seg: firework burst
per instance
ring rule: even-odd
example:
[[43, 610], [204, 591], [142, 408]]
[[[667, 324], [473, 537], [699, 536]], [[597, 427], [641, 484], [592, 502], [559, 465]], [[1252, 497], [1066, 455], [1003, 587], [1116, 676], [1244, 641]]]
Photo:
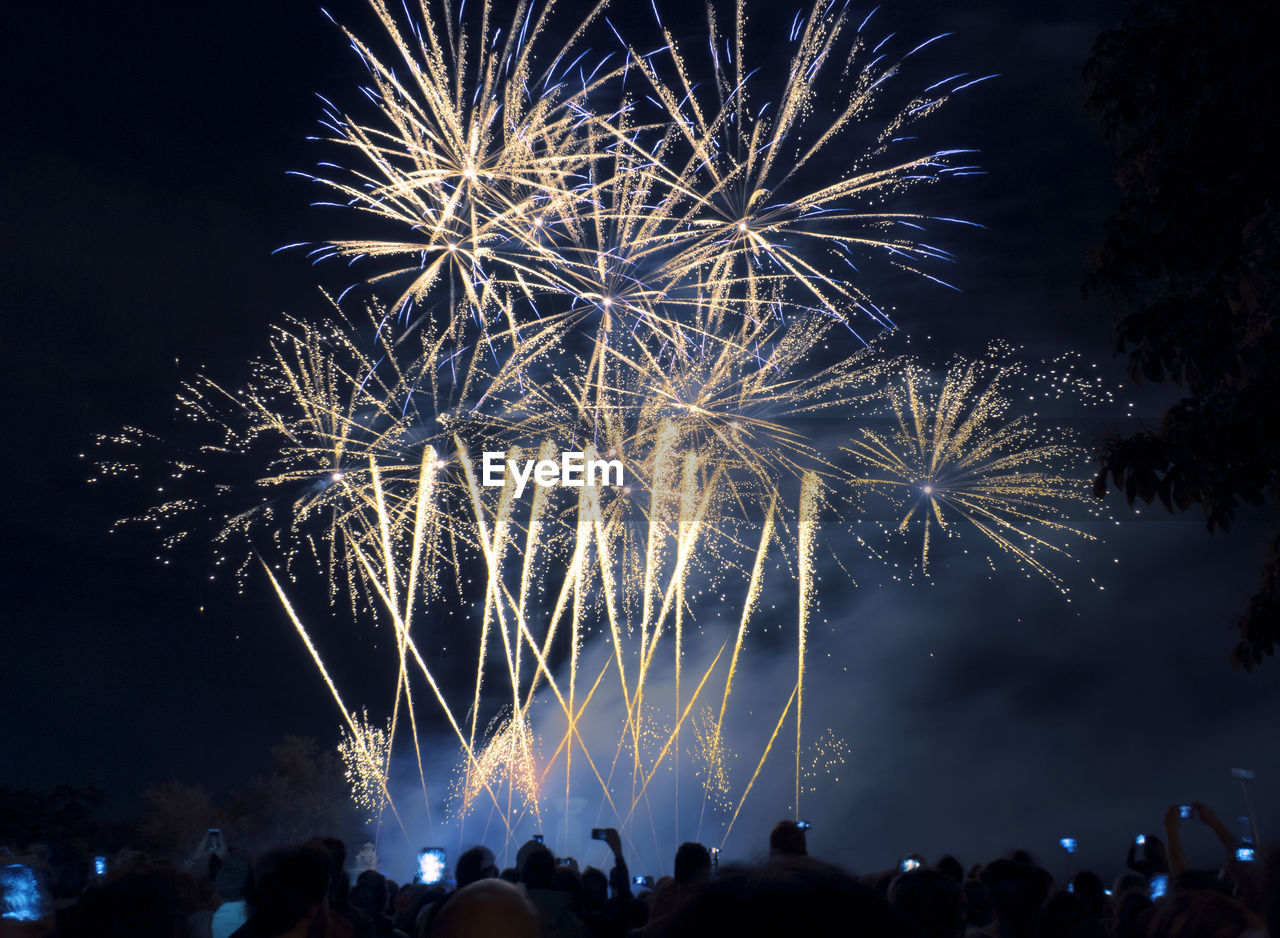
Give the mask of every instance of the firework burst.
[[387, 780], [391, 757], [391, 740], [390, 723], [385, 727], [370, 724], [367, 710], [358, 715], [353, 714], [348, 727], [342, 727], [338, 751], [344, 766], [346, 779], [351, 788], [352, 799], [371, 822], [377, 820], [388, 806], [390, 800], [387, 788]]
[[1014, 413], [1013, 386], [1025, 373], [1024, 366], [987, 360], [953, 362], [940, 382], [915, 361], [901, 364], [898, 379], [885, 393], [888, 429], [864, 425], [843, 449], [851, 459], [849, 482], [866, 499], [883, 499], [898, 516], [896, 533], [920, 538], [920, 569], [928, 576], [937, 538], [958, 536], [963, 528], [973, 529], [997, 550], [1066, 591], [1067, 585], [1042, 558], [1045, 553], [1069, 557], [1064, 542], [1095, 539], [1078, 526], [1078, 518], [1097, 509], [1083, 482], [1083, 474], [1064, 467], [1088, 465], [1089, 453], [1070, 433], [1039, 421], [1030, 413]]
[[[325, 106], [325, 139], [343, 161], [307, 175], [379, 232], [316, 246], [313, 258], [345, 257], [363, 274], [359, 316], [341, 294], [324, 322], [287, 321], [240, 391], [201, 377], [183, 389], [181, 410], [214, 431], [214, 442], [172, 468], [182, 478], [219, 457], [253, 466], [244, 484], [219, 481], [211, 500], [174, 497], [139, 519], [160, 527], [215, 504], [222, 557], [236, 537], [256, 556], [345, 716], [349, 713], [285, 591], [299, 557], [312, 556], [327, 575], [331, 599], [393, 628], [397, 675], [387, 730], [349, 716], [345, 754], [359, 804], [382, 810], [389, 754], [407, 721], [425, 798], [428, 794], [414, 696], [437, 704], [462, 754], [451, 805], [459, 817], [487, 807], [508, 828], [592, 778], [623, 836], [657, 779], [693, 764], [703, 800], [732, 825], [775, 748], [794, 747], [795, 811], [814, 774], [844, 763], [843, 742], [808, 728], [821, 711], [805, 693], [822, 513], [845, 487], [894, 507], [900, 533], [921, 529], [926, 570], [936, 537], [966, 526], [1062, 587], [1041, 557], [1081, 534], [1063, 512], [1078, 499], [1074, 445], [1044, 439], [1033, 420], [1009, 415], [1009, 371], [957, 364], [936, 390], [921, 367], [885, 358], [873, 337], [895, 324], [864, 288], [861, 268], [878, 257], [921, 277], [950, 255], [922, 239], [928, 223], [957, 221], [895, 208], [908, 191], [973, 171], [966, 151], [926, 148], [909, 129], [981, 77], [955, 75], [889, 106], [907, 63], [935, 40], [894, 55], [844, 9], [818, 3], [791, 24], [791, 57], [774, 77], [748, 66], [746, 6], [737, 3], [727, 34], [709, 7], [709, 80], [659, 21], [667, 45], [647, 53], [622, 41], [611, 53], [587, 52], [586, 37], [602, 23], [597, 9], [551, 48], [546, 7], [519, 2], [507, 18], [488, 0], [470, 6], [425, 1], [402, 21], [383, 0], [371, 0], [391, 54], [346, 33], [368, 73], [369, 114]], [[749, 776], [731, 777], [725, 727], [768, 577], [777, 569], [799, 590], [793, 636], [794, 683], [780, 689], [776, 723]], [[513, 469], [569, 451], [619, 463], [627, 483], [562, 489], [484, 478], [483, 454], [497, 450]], [[443, 665], [415, 623], [446, 606], [473, 609], [460, 642], [475, 659], [465, 696], [438, 678]], [[839, 454], [809, 434], [812, 419], [848, 421], [883, 406], [890, 430], [864, 423]], [[625, 711], [605, 745], [582, 729], [607, 702]], [[717, 594], [736, 614], [720, 623], [698, 599]], [[136, 462], [102, 463], [102, 474], [133, 475]], [[1064, 369], [1040, 393], [1061, 393], [1072, 384]], [[769, 709], [756, 693], [747, 712]], [[541, 704], [556, 718], [535, 724]]]

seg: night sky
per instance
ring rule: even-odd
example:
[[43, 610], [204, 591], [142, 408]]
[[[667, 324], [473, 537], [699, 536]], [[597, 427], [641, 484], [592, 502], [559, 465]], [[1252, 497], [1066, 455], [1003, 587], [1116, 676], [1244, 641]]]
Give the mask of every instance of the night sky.
[[[309, 206], [316, 190], [288, 173], [331, 155], [307, 139], [321, 110], [314, 93], [350, 102], [364, 70], [315, 3], [267, 3], [139, 3], [13, 10], [7, 29], [14, 48], [0, 152], [4, 175], [0, 222], [5, 400], [3, 644], [0, 649], [0, 786], [93, 785], [106, 789], [111, 812], [135, 813], [144, 787], [173, 776], [221, 792], [266, 768], [268, 747], [287, 733], [336, 744], [338, 714], [278, 604], [258, 577], [241, 597], [225, 577], [211, 582], [207, 553], [189, 550], [164, 567], [145, 533], [108, 534], [112, 521], [145, 507], [144, 492], [88, 482], [94, 435], [129, 425], [165, 432], [179, 382], [200, 369], [234, 387], [282, 314], [322, 315], [321, 285], [342, 287], [342, 275], [274, 248], [334, 233], [342, 219]], [[839, 784], [810, 801], [813, 852], [868, 870], [909, 851], [957, 853], [967, 863], [1022, 845], [1052, 860], [1058, 835], [1079, 836], [1085, 858], [1112, 873], [1133, 833], [1157, 830], [1167, 804], [1196, 799], [1213, 803], [1225, 819], [1242, 812], [1231, 766], [1255, 768], [1261, 829], [1280, 822], [1280, 756], [1272, 734], [1280, 708], [1280, 663], [1250, 675], [1229, 669], [1230, 619], [1255, 588], [1266, 524], [1246, 516], [1229, 536], [1207, 535], [1197, 509], [1182, 517], [1119, 507], [1105, 542], [1071, 573], [1074, 602], [1014, 572], [992, 579], [960, 567], [931, 587], [871, 589], [823, 597], [831, 658], [817, 667], [835, 726], [852, 750]], [[1084, 110], [1083, 67], [1097, 34], [1115, 21], [1111, 3], [910, 3], [886, 4], [881, 30], [952, 34], [920, 68], [921, 85], [951, 72], [1001, 73], [930, 120], [930, 132], [978, 149], [987, 175], [958, 180], [939, 195], [950, 213], [985, 225], [948, 238], [959, 263], [946, 274], [962, 293], [907, 279], [884, 287], [914, 337], [971, 354], [999, 337], [1046, 356], [1074, 348], [1121, 384], [1123, 364], [1112, 356], [1114, 310], [1080, 296], [1087, 252], [1115, 198], [1111, 155]], [[381, 640], [337, 619], [318, 630], [322, 650]], [[345, 654], [334, 675], [358, 697], [368, 651]], [[368, 15], [357, 0], [334, 0], [330, 13], [369, 35]], [[1125, 393], [1143, 416], [1156, 417], [1164, 392]], [[760, 792], [757, 826], [782, 816]], [[643, 3], [614, 18], [643, 20]]]

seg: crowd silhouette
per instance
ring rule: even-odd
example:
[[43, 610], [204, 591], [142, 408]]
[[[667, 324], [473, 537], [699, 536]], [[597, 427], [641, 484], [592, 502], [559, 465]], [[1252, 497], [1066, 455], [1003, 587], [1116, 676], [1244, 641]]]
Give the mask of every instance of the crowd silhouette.
[[[1207, 805], [1170, 807], [1163, 836], [1145, 835], [1134, 841], [1110, 885], [1097, 873], [1084, 869], [1059, 882], [1025, 850], [966, 868], [956, 858], [907, 855], [891, 869], [859, 876], [808, 854], [805, 829], [791, 820], [779, 821], [768, 837], [768, 854], [750, 862], [720, 865], [707, 846], [689, 841], [676, 849], [669, 876], [632, 878], [617, 830], [603, 829], [598, 835], [612, 851], [611, 869], [579, 868], [573, 857], [558, 857], [537, 838], [520, 847], [512, 867], [500, 868], [492, 850], [477, 845], [459, 855], [448, 878], [397, 883], [376, 869], [351, 870], [345, 843], [327, 836], [271, 849], [254, 858], [215, 839], [180, 866], [126, 850], [100, 862], [53, 866], [43, 860], [48, 847], [0, 847], [5, 890], [0, 901], [0, 935], [63, 936], [67, 938], [680, 938], [684, 936], [767, 936], [854, 935], [860, 938], [1238, 938], [1280, 938], [1280, 857], [1235, 839]], [[1180, 830], [1188, 819], [1205, 823], [1223, 843], [1225, 860], [1213, 870], [1189, 866]]]

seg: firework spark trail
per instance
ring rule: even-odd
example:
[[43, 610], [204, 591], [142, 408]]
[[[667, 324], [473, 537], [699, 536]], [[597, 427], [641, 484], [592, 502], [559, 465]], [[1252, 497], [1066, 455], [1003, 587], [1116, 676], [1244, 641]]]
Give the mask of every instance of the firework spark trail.
[[[534, 569], [534, 558], [548, 500], [547, 489], [536, 485], [529, 512], [520, 581], [519, 596], [515, 607], [516, 623], [518, 633], [515, 643], [514, 668], [512, 673], [515, 707], [518, 714], [527, 714], [532, 696], [522, 706], [519, 699], [523, 652], [523, 638], [528, 630], [528, 595]], [[520, 724], [522, 736], [519, 743], [525, 747], [530, 747], [533, 741], [523, 734], [526, 723], [522, 720]], [[541, 459], [549, 458], [552, 451], [548, 440], [538, 454]], [[512, 812], [512, 787], [508, 785], [508, 817]]]
[[[469, 744], [474, 747], [488, 637], [492, 620], [496, 618], [502, 639], [507, 664], [512, 680], [511, 685], [513, 720], [520, 710], [520, 694], [510, 637], [500, 595], [499, 580], [502, 570], [502, 560], [509, 542], [508, 531], [514, 508], [514, 483], [510, 478], [501, 490], [491, 531], [484, 519], [485, 513], [472, 463], [459, 442], [460, 461], [464, 471], [482, 549], [488, 571], [478, 655]], [[524, 738], [522, 730], [517, 736]]]
[[723, 734], [724, 717], [727, 709], [739, 660], [744, 644], [748, 623], [758, 603], [763, 577], [764, 561], [772, 538], [776, 503], [772, 503], [767, 511], [762, 525], [759, 545], [753, 566], [725, 679], [719, 710], [715, 717], [714, 727], [710, 732], [710, 742], [706, 747], [709, 751], [707, 774], [702, 808], [699, 817], [699, 835], [713, 778], [722, 782], [724, 769], [722, 761], [724, 749]]
[[772, 733], [750, 778], [742, 794], [738, 799], [729, 822], [720, 843], [722, 849], [727, 840], [746, 800], [754, 786], [767, 760], [773, 745], [781, 731], [792, 705], [795, 701], [798, 689], [798, 685], [793, 690], [781, 713]]
[[816, 600], [813, 569], [814, 540], [820, 494], [818, 477], [812, 473], [807, 473], [803, 480], [800, 498], [799, 521], [799, 608], [797, 650], [797, 674], [795, 695], [796, 713], [796, 777], [794, 806], [797, 820], [799, 819], [800, 765], [802, 746], [802, 726], [805, 661], [810, 614]]
[[[364, 736], [346, 708], [336, 687], [332, 680], [307, 631], [298, 618], [279, 583], [265, 561], [261, 561], [262, 568], [266, 573], [277, 596], [302, 640], [343, 715], [348, 730], [362, 762], [367, 764], [374, 763], [373, 755], [366, 748]], [[407, 832], [386, 786], [385, 777], [380, 776], [378, 780], [380, 792], [391, 809], [406, 837]]]
[[[436, 475], [441, 467], [435, 447], [427, 446], [423, 453], [417, 487], [407, 586], [407, 596], [411, 598], [417, 595], [417, 587], [428, 526], [426, 522], [429, 515], [436, 486]], [[403, 635], [397, 635], [398, 668], [397, 687], [391, 721], [388, 760], [390, 756], [390, 746], [394, 744], [401, 692], [404, 696], [414, 743], [415, 756], [429, 824], [433, 826], [429, 799], [426, 795], [427, 785], [407, 668], [406, 653], [406, 640], [413, 622], [413, 616], [416, 605], [411, 602], [407, 605]]]

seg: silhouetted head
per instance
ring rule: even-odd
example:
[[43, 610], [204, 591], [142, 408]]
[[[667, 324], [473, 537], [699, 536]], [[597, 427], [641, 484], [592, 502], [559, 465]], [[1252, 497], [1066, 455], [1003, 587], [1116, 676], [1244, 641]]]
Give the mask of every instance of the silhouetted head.
[[1016, 849], [1009, 854], [1009, 861], [1021, 867], [1030, 869], [1036, 867], [1036, 863], [1033, 857], [1028, 851], [1021, 849]]
[[1212, 891], [1189, 890], [1184, 892], [1175, 892], [1166, 898], [1153, 904], [1145, 921], [1147, 938], [1236, 938], [1245, 932], [1261, 928], [1262, 922], [1246, 908], [1228, 897]]
[[1097, 919], [1101, 919], [1104, 915], [1107, 903], [1107, 899], [1103, 883], [1099, 876], [1091, 871], [1086, 870], [1078, 873], [1073, 880], [1073, 893], [1084, 902], [1090, 915]]
[[795, 821], [785, 819], [777, 822], [770, 835], [769, 842], [771, 855], [786, 856], [807, 856], [806, 836], [805, 831], [798, 826]]
[[345, 869], [347, 849], [345, 844], [340, 838], [326, 837], [314, 837], [305, 844], [307, 846], [320, 851], [327, 859], [327, 865], [330, 883], [329, 894], [333, 901], [345, 901], [349, 885], [349, 879]]
[[711, 866], [711, 858], [709, 850], [702, 844], [694, 842], [684, 842], [677, 850], [674, 861], [674, 879], [677, 885], [684, 887], [693, 886], [706, 881], [710, 878]]
[[500, 879], [487, 878], [480, 880], [458, 890], [441, 906], [426, 932], [428, 938], [538, 938], [540, 931], [536, 910], [521, 889]]
[[582, 898], [582, 877], [578, 871], [567, 865], [560, 865], [555, 868], [553, 875], [550, 888], [556, 891], [565, 893], [571, 896], [573, 900], [571, 908], [576, 912], [581, 910]]
[[254, 871], [255, 885], [250, 894], [248, 911], [255, 935], [274, 936], [284, 934], [305, 921], [314, 922], [327, 916], [327, 899], [330, 882], [329, 855], [309, 844], [270, 851], [260, 859]]
[[549, 849], [542, 845], [538, 844], [526, 856], [520, 872], [520, 882], [530, 889], [550, 889], [555, 869], [555, 858]]
[[1131, 890], [1121, 894], [1116, 892], [1114, 907], [1114, 913], [1111, 920], [1110, 931], [1112, 938], [1140, 938], [1145, 935], [1145, 930], [1142, 926], [1143, 918], [1153, 904], [1144, 891]]
[[1104, 938], [1104, 931], [1100, 920], [1092, 913], [1086, 900], [1075, 893], [1063, 891], [1054, 894], [1046, 901], [1040, 912], [1036, 938]]
[[888, 894], [888, 902], [899, 915], [910, 938], [959, 938], [963, 935], [966, 924], [964, 893], [959, 883], [943, 871], [931, 868], [919, 868], [899, 874], [891, 883]]
[[954, 857], [948, 854], [939, 859], [935, 865], [937, 869], [945, 873], [958, 883], [962, 883], [965, 877], [963, 868], [959, 861]]
[[1046, 871], [1011, 859], [1001, 859], [993, 862], [983, 870], [982, 880], [988, 889], [993, 912], [1007, 934], [1022, 936], [1034, 934], [1040, 908], [1048, 895], [1052, 880]]
[[392, 913], [399, 928], [402, 922], [406, 923], [415, 918], [423, 903], [423, 897], [429, 887], [425, 884], [411, 882], [400, 886], [395, 895], [392, 905]]
[[834, 866], [803, 857], [776, 856], [759, 866], [726, 866], [673, 917], [671, 933], [679, 938], [713, 935], [732, 935], [736, 938], [849, 934], [864, 938], [900, 938], [893, 910], [870, 890]]
[[603, 909], [608, 899], [608, 879], [602, 871], [594, 867], [587, 867], [582, 874], [581, 881], [583, 906], [586, 911], [595, 911]]
[[543, 846], [537, 840], [531, 839], [523, 844], [517, 852], [516, 857], [515, 868], [518, 874], [522, 874], [525, 862], [531, 853]]
[[477, 845], [463, 852], [459, 857], [455, 866], [455, 878], [457, 887], [461, 888], [484, 878], [495, 878], [499, 875], [494, 856], [491, 850], [482, 845]]
[[366, 870], [359, 875], [349, 894], [349, 903], [352, 908], [368, 917], [377, 917], [385, 914], [389, 903], [390, 891], [387, 879], [380, 873], [375, 870]]

